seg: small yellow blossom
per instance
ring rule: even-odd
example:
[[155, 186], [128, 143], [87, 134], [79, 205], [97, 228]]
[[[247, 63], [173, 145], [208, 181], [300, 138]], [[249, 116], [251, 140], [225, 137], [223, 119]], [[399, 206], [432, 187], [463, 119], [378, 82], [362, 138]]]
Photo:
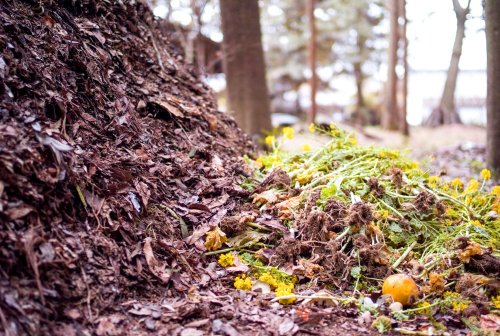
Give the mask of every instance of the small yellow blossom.
[[436, 184], [440, 182], [440, 177], [438, 176], [431, 176], [428, 178], [428, 182], [431, 183]]
[[445, 293], [444, 291], [443, 297], [446, 298], [455, 298], [459, 297], [459, 293], [455, 292], [446, 291]]
[[420, 303], [416, 306], [421, 309], [418, 311], [420, 311], [425, 314], [429, 314], [431, 313], [431, 309], [426, 307], [430, 306], [430, 303], [427, 301], [425, 301]]
[[277, 279], [276, 278], [272, 276], [272, 274], [268, 272], [264, 272], [259, 278], [259, 280], [270, 285], [271, 287], [276, 288], [277, 288], [279, 284]]
[[298, 174], [296, 179], [301, 185], [305, 185], [307, 183], [311, 181], [312, 177], [313, 176], [309, 173], [306, 172]]
[[264, 142], [265, 140], [265, 142], [268, 146], [272, 146], [274, 145], [276, 141], [276, 137], [272, 135], [268, 135], [270, 136], [266, 136]]
[[483, 226], [479, 220], [473, 220], [471, 223], [475, 226], [479, 226], [479, 227]]
[[490, 170], [486, 169], [483, 169], [480, 174], [481, 178], [485, 180], [487, 180], [491, 179], [491, 174]]
[[[281, 282], [277, 285], [276, 291], [276, 295], [277, 297], [284, 296], [293, 295], [293, 289], [294, 285], [292, 284], [288, 284]], [[295, 296], [291, 298], [278, 300], [282, 304], [290, 304], [296, 301], [296, 300]]]
[[500, 309], [500, 295], [495, 296], [497, 297], [492, 297], [491, 300], [492, 302], [495, 307], [495, 308]]
[[357, 140], [354, 136], [350, 136], [348, 140], [351, 145], [355, 145], [357, 144]]
[[251, 290], [252, 286], [252, 282], [251, 279], [244, 274], [243, 275], [236, 277], [234, 282], [234, 286], [236, 289], [245, 290]]
[[311, 146], [309, 144], [305, 144], [301, 146], [301, 149], [305, 152], [310, 152], [311, 150]]
[[282, 131], [283, 134], [285, 138], [289, 139], [293, 139], [294, 137], [294, 129], [291, 127], [284, 127]]
[[487, 200], [486, 199], [484, 196], [478, 196], [474, 198], [473, 203], [477, 205], [481, 206], [485, 204]]
[[315, 133], [316, 129], [316, 127], [314, 123], [311, 123], [309, 126], [309, 130], [311, 133]]
[[494, 202], [492, 205], [492, 206], [491, 210], [497, 212], [499, 215], [500, 213], [500, 202]]
[[223, 267], [235, 266], [234, 265], [234, 256], [232, 253], [228, 253], [226, 254], [221, 254], [218, 260], [218, 263]]
[[491, 194], [495, 195], [496, 196], [500, 196], [500, 186], [494, 186], [492, 189]]
[[387, 219], [389, 215], [389, 212], [387, 211], [388, 210], [382, 209], [378, 211], [377, 211], [375, 215], [377, 218], [378, 219]]
[[467, 302], [454, 301], [453, 303], [452, 301], [452, 307], [453, 311], [459, 313], [466, 309], [469, 305]]
[[467, 192], [475, 192], [477, 191], [479, 186], [479, 182], [477, 180], [473, 179], [471, 179], [471, 181], [467, 184], [466, 191]]
[[450, 185], [454, 188], [458, 189], [462, 189], [463, 187], [463, 183], [460, 178], [457, 178], [453, 179], [450, 183]]

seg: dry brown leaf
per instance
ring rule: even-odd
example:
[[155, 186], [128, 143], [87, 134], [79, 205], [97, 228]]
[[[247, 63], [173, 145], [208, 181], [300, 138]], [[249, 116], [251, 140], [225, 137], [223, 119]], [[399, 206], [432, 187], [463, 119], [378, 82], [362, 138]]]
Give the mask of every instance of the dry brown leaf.
[[30, 206], [26, 205], [21, 205], [21, 206], [14, 208], [9, 209], [5, 212], [9, 219], [14, 220], [19, 219], [24, 217], [34, 210], [34, 208]]
[[227, 240], [226, 234], [221, 230], [217, 226], [207, 233], [205, 244], [205, 248], [210, 251], [216, 250], [221, 248], [223, 243], [225, 243]]
[[277, 197], [276, 193], [272, 190], [267, 190], [261, 193], [253, 195], [253, 203], [262, 204], [268, 204], [266, 203], [272, 204], [276, 202], [278, 198]]
[[160, 264], [154, 255], [151, 244], [152, 239], [149, 237], [146, 238], [144, 243], [143, 250], [146, 260], [148, 267], [152, 273], [160, 279], [163, 283], [167, 283], [169, 281], [172, 274], [172, 269], [167, 269], [165, 265]]
[[500, 316], [492, 315], [493, 314], [489, 314], [487, 315], [482, 315], [480, 319], [481, 329], [482, 329], [487, 332], [496, 332], [500, 331]]
[[471, 240], [470, 239], [467, 246], [458, 256], [461, 261], [465, 263], [469, 263], [470, 262], [470, 258], [477, 255], [481, 255], [484, 253], [483, 252], [479, 244]]

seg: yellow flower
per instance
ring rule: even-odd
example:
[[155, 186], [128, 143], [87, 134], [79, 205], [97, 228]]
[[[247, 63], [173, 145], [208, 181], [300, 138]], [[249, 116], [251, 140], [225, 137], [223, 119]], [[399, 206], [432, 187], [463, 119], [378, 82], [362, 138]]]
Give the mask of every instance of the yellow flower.
[[296, 179], [301, 185], [305, 185], [307, 183], [311, 181], [312, 177], [313, 176], [309, 173], [306, 172], [298, 174]]
[[387, 219], [389, 215], [389, 212], [387, 210], [383, 209], [382, 209], [378, 211], [377, 211], [375, 215], [378, 219]]
[[457, 189], [459, 189], [463, 188], [463, 184], [461, 180], [462, 179], [456, 178], [454, 179], [450, 182], [450, 184], [451, 186]]
[[495, 296], [497, 297], [491, 297], [491, 300], [495, 307], [495, 308], [500, 309], [500, 295]]
[[428, 183], [430, 187], [434, 188], [438, 187], [437, 186], [440, 182], [440, 177], [438, 176], [430, 176], [428, 179]]
[[486, 169], [483, 169], [480, 174], [481, 178], [485, 180], [489, 180], [491, 178], [491, 174], [490, 170]]
[[431, 313], [431, 309], [426, 307], [430, 306], [430, 303], [427, 301], [425, 301], [420, 303], [416, 306], [419, 308], [421, 308], [420, 311], [425, 314], [429, 314]]
[[348, 140], [351, 145], [355, 145], [357, 144], [357, 140], [354, 136], [350, 136]]
[[256, 164], [256, 165], [258, 168], [262, 168], [265, 164], [264, 162], [264, 158], [260, 156], [255, 160]]
[[498, 213], [499, 215], [500, 213], [500, 202], [497, 202], [493, 203], [491, 210], [492, 210]]
[[456, 292], [454, 292], [446, 291], [443, 295], [444, 298], [456, 298], [460, 295]]
[[267, 136], [266, 136], [265, 140], [264, 140], [267, 145], [269, 146], [273, 146], [276, 141], [276, 140], [275, 136], [271, 135]]
[[315, 133], [316, 129], [316, 127], [314, 123], [311, 123], [309, 126], [309, 130], [311, 133]]
[[311, 150], [311, 146], [309, 144], [305, 144], [301, 146], [301, 149], [305, 152], [310, 152]]
[[428, 182], [431, 183], [436, 184], [440, 182], [440, 177], [438, 176], [431, 176], [428, 178]]
[[294, 129], [291, 127], [284, 127], [282, 131], [285, 138], [289, 139], [293, 139], [294, 137]]
[[466, 309], [469, 305], [467, 302], [454, 301], [452, 304], [452, 307], [453, 311], [459, 313]]
[[270, 285], [271, 287], [276, 288], [278, 287], [278, 280], [274, 277], [273, 277], [271, 273], [267, 272], [264, 272], [259, 278], [259, 280]]
[[471, 179], [471, 180], [468, 184], [466, 188], [466, 192], [475, 192], [477, 191], [479, 186], [479, 182], [477, 180], [473, 179]]
[[234, 265], [234, 256], [232, 253], [228, 253], [226, 254], [221, 254], [218, 260], [218, 263], [223, 267], [235, 266]]
[[479, 226], [479, 227], [483, 226], [480, 221], [476, 220], [473, 220], [471, 223], [475, 226]]
[[244, 274], [243, 275], [236, 277], [234, 282], [234, 286], [236, 289], [245, 290], [251, 290], [252, 286], [252, 282], [251, 279]]
[[[284, 296], [293, 295], [293, 289], [294, 285], [281, 282], [277, 285], [276, 291], [276, 295], [277, 297]], [[278, 300], [282, 304], [290, 304], [296, 301], [296, 300], [295, 296], [291, 298]]]
[[492, 189], [491, 193], [496, 196], [500, 196], [500, 186], [494, 186]]

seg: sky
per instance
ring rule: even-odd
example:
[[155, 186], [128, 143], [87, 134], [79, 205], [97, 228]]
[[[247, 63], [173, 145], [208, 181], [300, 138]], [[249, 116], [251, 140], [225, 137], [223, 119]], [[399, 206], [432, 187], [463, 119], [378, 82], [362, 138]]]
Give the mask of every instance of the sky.
[[[407, 10], [409, 22], [408, 28], [409, 50], [409, 63], [411, 68], [415, 70], [431, 70], [448, 69], [456, 28], [456, 20], [451, 0], [407, 0]], [[473, 70], [486, 69], [486, 42], [484, 32], [484, 22], [482, 18], [482, 0], [471, 0], [471, 17], [466, 23], [466, 38], [464, 39], [463, 52], [460, 64], [461, 69]], [[466, 1], [461, 1], [465, 7]]]

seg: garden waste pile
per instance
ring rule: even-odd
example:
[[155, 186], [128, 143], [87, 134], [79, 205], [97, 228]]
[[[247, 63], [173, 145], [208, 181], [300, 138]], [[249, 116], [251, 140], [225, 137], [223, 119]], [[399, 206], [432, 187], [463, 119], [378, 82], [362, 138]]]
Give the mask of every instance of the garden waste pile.
[[0, 0], [0, 335], [213, 335], [375, 334], [379, 332], [436, 333], [499, 330], [499, 227], [500, 187], [485, 189], [490, 175], [486, 169], [479, 180], [448, 182], [427, 174], [395, 151], [357, 146], [353, 137], [334, 127], [325, 132], [333, 140], [316, 152], [304, 145], [301, 155], [282, 152], [280, 144], [293, 136], [292, 128], [285, 128], [280, 139], [270, 136], [265, 141], [272, 151], [261, 157], [253, 156], [255, 148], [229, 115], [218, 111], [212, 93], [185, 60], [169, 33], [153, 15], [145, 1]]
[[219, 266], [235, 274], [233, 286], [241, 290], [269, 293], [281, 304], [294, 306], [294, 315], [306, 321], [316, 314], [323, 320], [319, 307], [332, 306], [355, 310], [360, 324], [381, 332], [396, 331], [412, 334], [445, 334], [451, 331], [498, 332], [500, 325], [500, 186], [486, 189], [485, 185], [491, 178], [491, 171], [483, 169], [478, 179], [463, 181], [457, 178], [446, 181], [439, 176], [430, 175], [399, 152], [381, 148], [358, 146], [354, 137], [332, 124], [328, 130], [319, 130], [312, 124], [309, 131], [325, 133], [332, 138], [327, 145], [314, 151], [307, 145], [302, 146], [302, 153], [289, 153], [281, 150], [282, 143], [294, 137], [294, 130], [287, 127], [279, 139], [272, 135], [264, 139], [271, 151], [255, 160], [247, 159], [255, 174], [242, 185], [251, 192], [252, 206], [244, 205], [240, 215], [222, 223], [207, 234], [205, 245], [209, 255], [217, 254]]

